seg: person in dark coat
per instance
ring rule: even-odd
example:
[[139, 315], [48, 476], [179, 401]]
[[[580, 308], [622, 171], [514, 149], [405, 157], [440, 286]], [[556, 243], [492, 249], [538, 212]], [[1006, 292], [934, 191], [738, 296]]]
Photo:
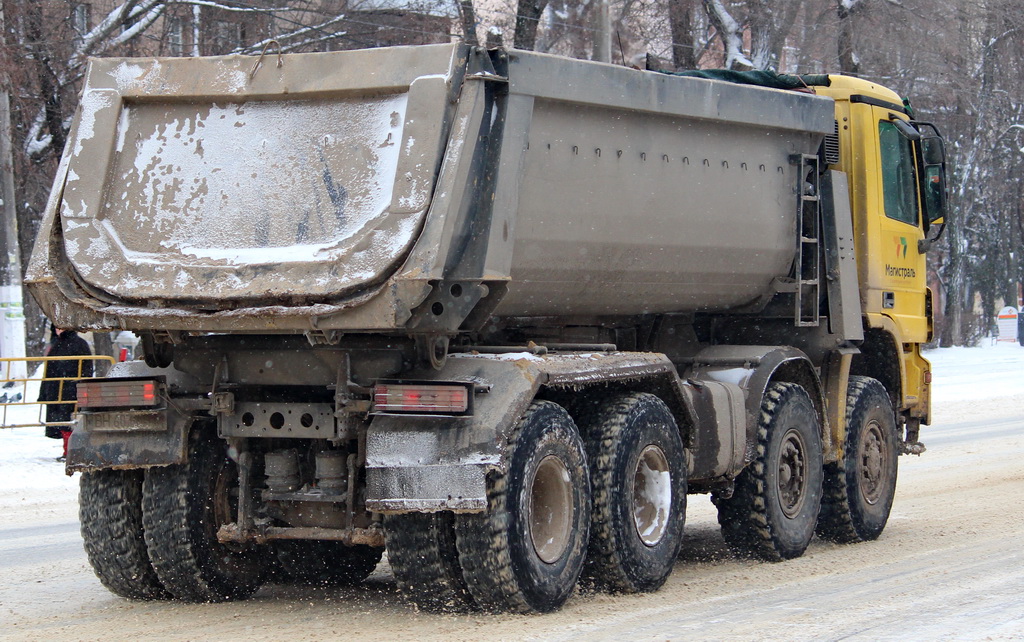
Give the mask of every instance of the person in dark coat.
[[[70, 421], [77, 397], [77, 386], [74, 379], [91, 377], [93, 373], [93, 364], [91, 360], [67, 360], [47, 361], [39, 394], [38, 401], [59, 401], [68, 400], [72, 403], [46, 405], [46, 422], [45, 433], [47, 437], [64, 440], [64, 457], [67, 453], [67, 443], [71, 433], [71, 425], [51, 425], [57, 423]], [[74, 331], [56, 328], [51, 325], [51, 341], [46, 352], [47, 357], [87, 356], [92, 354], [87, 342]], [[62, 382], [60, 378], [72, 378]]]

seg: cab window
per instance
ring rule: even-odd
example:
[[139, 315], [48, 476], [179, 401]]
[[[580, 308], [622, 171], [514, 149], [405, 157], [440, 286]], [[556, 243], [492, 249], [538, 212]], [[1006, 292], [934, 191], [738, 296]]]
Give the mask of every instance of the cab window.
[[912, 142], [901, 134], [892, 123], [881, 121], [879, 127], [883, 191], [885, 215], [890, 218], [913, 225], [918, 225], [918, 206]]

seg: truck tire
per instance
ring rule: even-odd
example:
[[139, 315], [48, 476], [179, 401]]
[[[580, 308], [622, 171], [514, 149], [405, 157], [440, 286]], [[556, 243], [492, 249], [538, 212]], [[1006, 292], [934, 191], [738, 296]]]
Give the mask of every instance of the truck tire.
[[433, 612], [459, 612], [473, 609], [476, 605], [469, 593], [464, 580], [456, 546], [454, 525], [455, 515], [446, 511], [433, 513], [414, 513], [384, 516], [385, 538], [389, 562], [400, 590], [420, 609]]
[[128, 599], [143, 600], [169, 599], [171, 595], [164, 589], [149, 559], [143, 533], [142, 502], [143, 470], [97, 470], [83, 473], [80, 481], [79, 502], [79, 514], [84, 547], [89, 561], [101, 583], [114, 594]]
[[847, 396], [846, 424], [847, 428], [842, 459], [825, 467], [822, 507], [818, 522], [817, 532], [820, 537], [839, 543], [849, 543], [873, 540], [879, 536], [887, 523], [895, 493], [897, 477], [899, 438], [891, 400], [883, 385], [875, 379], [862, 376], [851, 376]]
[[493, 612], [549, 612], [558, 609], [572, 593], [583, 567], [589, 535], [591, 500], [589, 473], [582, 441], [570, 416], [560, 405], [546, 401], [535, 401], [512, 431], [507, 448], [507, 471], [489, 473], [487, 481], [488, 509], [486, 513], [456, 515], [456, 540], [460, 561], [469, 592], [480, 607]]
[[583, 414], [578, 425], [585, 439], [593, 498], [590, 542], [583, 574], [584, 582], [600, 590], [631, 593], [655, 591], [663, 585], [672, 570], [682, 542], [686, 504], [686, 468], [684, 450], [676, 422], [668, 407], [656, 396], [644, 392], [611, 397]]
[[301, 584], [316, 586], [343, 586], [357, 584], [367, 578], [375, 569], [383, 554], [383, 548], [361, 545], [349, 546], [333, 541], [305, 540], [278, 541], [274, 547], [278, 562], [286, 577]]
[[776, 382], [769, 385], [762, 401], [754, 459], [735, 480], [734, 492], [731, 497], [713, 496], [724, 539], [739, 554], [769, 561], [780, 561], [802, 556], [814, 534], [821, 501], [823, 471], [820, 423], [812, 401], [803, 387], [793, 383]]
[[190, 437], [187, 463], [153, 468], [147, 471], [143, 488], [143, 519], [146, 545], [157, 575], [163, 584], [177, 599], [188, 602], [218, 602], [249, 597], [261, 586], [266, 568], [257, 549], [250, 546], [219, 543], [216, 531], [223, 525], [234, 521], [237, 498], [237, 468], [227, 455], [224, 443], [208, 431], [194, 431]]

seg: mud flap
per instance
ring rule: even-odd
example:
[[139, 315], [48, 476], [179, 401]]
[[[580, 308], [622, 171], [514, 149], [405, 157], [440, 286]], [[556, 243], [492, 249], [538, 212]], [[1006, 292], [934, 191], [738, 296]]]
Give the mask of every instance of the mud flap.
[[78, 415], [68, 445], [66, 469], [68, 474], [92, 470], [140, 468], [183, 463], [186, 459], [188, 431], [194, 417], [169, 410], [83, 413]]
[[503, 468], [507, 432], [529, 405], [539, 387], [540, 375], [511, 361], [480, 359], [450, 358], [442, 370], [416, 376], [417, 380], [463, 381], [477, 383], [472, 416], [424, 416], [380, 414], [374, 417], [367, 432], [366, 451], [367, 488], [366, 506], [371, 511], [385, 513], [425, 512], [448, 510], [460, 512], [481, 512], [487, 509], [486, 476], [489, 470]]

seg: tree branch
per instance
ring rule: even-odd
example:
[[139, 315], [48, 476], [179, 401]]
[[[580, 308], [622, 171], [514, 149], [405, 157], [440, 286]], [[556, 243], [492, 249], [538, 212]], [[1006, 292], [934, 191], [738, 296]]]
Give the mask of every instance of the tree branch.
[[[290, 32], [274, 36], [255, 43], [249, 46], [240, 48], [237, 53], [256, 53], [272, 42], [276, 41], [280, 44], [283, 40], [290, 40], [314, 32], [321, 31], [346, 19], [347, 14], [340, 14], [318, 24], [302, 27]], [[289, 51], [312, 42], [319, 42], [342, 34], [338, 32], [323, 33], [319, 38], [282, 44], [282, 51]]]
[[725, 53], [725, 67], [731, 69], [743, 67], [754, 68], [753, 64], [743, 52], [743, 38], [742, 27], [732, 16], [720, 0], [704, 0], [704, 5], [710, 20], [722, 40]]

